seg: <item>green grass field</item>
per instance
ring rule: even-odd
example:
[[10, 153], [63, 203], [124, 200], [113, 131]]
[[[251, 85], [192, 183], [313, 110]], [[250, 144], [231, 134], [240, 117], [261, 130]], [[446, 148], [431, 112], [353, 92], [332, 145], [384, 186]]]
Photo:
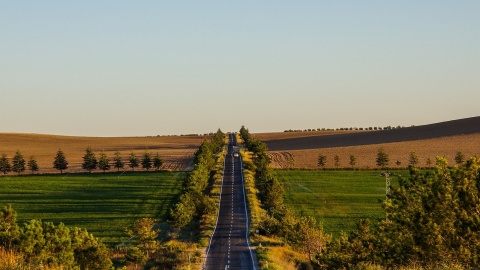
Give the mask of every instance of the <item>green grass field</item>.
[[31, 219], [41, 219], [45, 221], [51, 221], [57, 224], [61, 222], [67, 225], [84, 228], [108, 244], [118, 244], [125, 240], [124, 229], [137, 219], [144, 217], [158, 218], [164, 220], [176, 197], [179, 193], [185, 173], [181, 172], [127, 172], [125, 173], [46, 175], [0, 177], [0, 208], [10, 203], [18, 214], [18, 220], [19, 224]]
[[[379, 201], [385, 199], [385, 177], [381, 176], [379, 171], [313, 171], [291, 170], [287, 171], [279, 170], [275, 172], [277, 178], [283, 183], [285, 190], [285, 201], [298, 215], [310, 215], [315, 217], [323, 223], [324, 229], [327, 233], [331, 233], [336, 236], [342, 231], [351, 231], [355, 229], [356, 222], [360, 219], [378, 219], [384, 217], [384, 212]], [[395, 173], [408, 177], [408, 171], [399, 171]], [[391, 184], [395, 185], [397, 179], [394, 175], [391, 179]]]

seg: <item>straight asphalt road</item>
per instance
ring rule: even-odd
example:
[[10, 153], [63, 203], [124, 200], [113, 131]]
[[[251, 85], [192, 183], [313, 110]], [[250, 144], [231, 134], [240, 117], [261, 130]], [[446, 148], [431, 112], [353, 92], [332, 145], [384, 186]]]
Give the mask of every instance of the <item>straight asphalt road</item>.
[[228, 150], [225, 158], [224, 169], [224, 174], [222, 183], [219, 212], [216, 226], [206, 253], [206, 258], [202, 269], [218, 269], [222, 270], [229, 269], [260, 269], [257, 262], [256, 257], [250, 246], [248, 238], [248, 218], [244, 188], [243, 177], [243, 167], [241, 157], [234, 153], [234, 147], [237, 144], [235, 134], [230, 134], [229, 139]]

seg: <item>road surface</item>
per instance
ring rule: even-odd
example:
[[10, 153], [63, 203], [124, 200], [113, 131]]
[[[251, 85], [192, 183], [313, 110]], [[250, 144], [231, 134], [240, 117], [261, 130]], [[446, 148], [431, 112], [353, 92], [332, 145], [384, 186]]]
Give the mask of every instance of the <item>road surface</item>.
[[222, 270], [229, 269], [259, 269], [254, 252], [251, 250], [248, 239], [248, 218], [243, 180], [243, 167], [241, 157], [234, 154], [233, 146], [236, 146], [236, 139], [234, 134], [230, 134], [229, 137], [228, 151], [225, 158], [224, 173], [222, 184], [220, 202], [219, 213], [216, 226], [206, 253], [206, 258], [202, 269], [218, 269]]

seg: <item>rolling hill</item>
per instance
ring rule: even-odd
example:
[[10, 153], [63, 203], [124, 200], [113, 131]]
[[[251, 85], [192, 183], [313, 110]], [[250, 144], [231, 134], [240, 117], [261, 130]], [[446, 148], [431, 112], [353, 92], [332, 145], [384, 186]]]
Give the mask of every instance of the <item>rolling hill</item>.
[[428, 166], [427, 159], [431, 160], [433, 165], [435, 161], [435, 156], [445, 156], [452, 164], [455, 152], [460, 151], [467, 156], [480, 155], [480, 116], [426, 125], [387, 130], [354, 132], [348, 131], [331, 133], [313, 132], [293, 132], [298, 134], [287, 134], [283, 136], [279, 133], [261, 134], [254, 134], [255, 137], [262, 140], [267, 144], [274, 168], [305, 168], [312, 169], [317, 168], [317, 158], [319, 154], [327, 155], [327, 167], [333, 167], [333, 156], [339, 155], [341, 162], [340, 167], [348, 167], [349, 156], [353, 155], [358, 159], [355, 167], [366, 168], [374, 168], [376, 154], [379, 148], [384, 148], [390, 156], [390, 167], [405, 167], [408, 163], [408, 156], [410, 152], [416, 152], [420, 159], [420, 166]]
[[410, 127], [397, 129], [362, 132], [345, 133], [313, 136], [265, 140], [269, 150], [273, 151], [286, 150], [295, 150], [352, 146], [377, 144], [409, 141], [431, 139], [450, 136], [454, 136], [480, 133], [480, 117], [469, 118], [438, 123], [427, 125]]

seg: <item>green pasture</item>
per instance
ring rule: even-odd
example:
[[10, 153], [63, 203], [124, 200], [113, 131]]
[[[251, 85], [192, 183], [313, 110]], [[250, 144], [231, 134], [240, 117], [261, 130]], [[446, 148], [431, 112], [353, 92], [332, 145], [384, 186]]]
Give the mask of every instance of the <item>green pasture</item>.
[[[384, 214], [380, 201], [385, 198], [385, 177], [381, 175], [380, 171], [333, 171], [327, 170], [323, 171], [279, 170], [274, 173], [279, 181], [283, 183], [285, 190], [285, 201], [298, 215], [310, 215], [316, 217], [318, 221], [322, 222], [326, 232], [337, 235], [342, 231], [351, 231], [355, 229], [356, 222], [360, 219], [378, 219], [383, 218]], [[395, 173], [408, 177], [408, 171], [396, 171]], [[391, 178], [391, 184], [394, 185], [398, 182], [396, 175]]]
[[89, 232], [102, 239], [107, 244], [118, 244], [125, 240], [124, 229], [138, 218], [149, 217], [165, 220], [167, 213], [180, 191], [185, 172], [126, 172], [124, 173], [44, 175], [37, 175], [0, 177], [0, 208], [10, 203], [18, 214], [18, 220], [19, 224], [31, 219], [40, 219], [53, 222], [57, 224], [62, 222], [68, 226], [86, 228]]

